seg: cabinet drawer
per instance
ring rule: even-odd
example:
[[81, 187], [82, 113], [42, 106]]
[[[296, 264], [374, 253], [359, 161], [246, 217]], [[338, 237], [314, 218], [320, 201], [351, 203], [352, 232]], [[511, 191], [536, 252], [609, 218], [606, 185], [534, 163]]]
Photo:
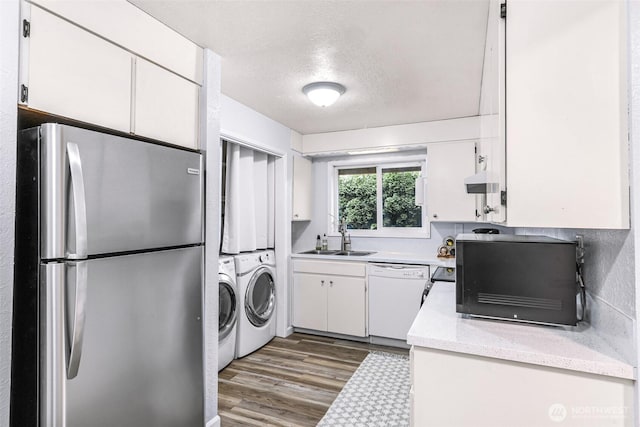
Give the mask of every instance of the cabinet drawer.
[[323, 274], [349, 276], [365, 277], [366, 264], [362, 263], [327, 261], [321, 261], [302, 259], [296, 259], [294, 262], [294, 272], [299, 272], [317, 274]]

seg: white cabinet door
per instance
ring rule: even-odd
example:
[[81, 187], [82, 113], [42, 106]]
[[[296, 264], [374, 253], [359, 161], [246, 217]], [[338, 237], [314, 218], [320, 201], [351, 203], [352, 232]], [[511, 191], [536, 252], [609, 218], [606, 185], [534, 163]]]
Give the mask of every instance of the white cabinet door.
[[199, 86], [189, 81], [138, 57], [136, 61], [133, 133], [193, 149], [198, 149], [198, 110]]
[[328, 287], [327, 330], [330, 332], [362, 337], [366, 336], [366, 283], [364, 278], [359, 278], [335, 276], [326, 276], [329, 281]]
[[24, 44], [22, 54], [28, 55], [28, 72], [23, 83], [28, 87], [28, 100], [26, 104], [31, 108], [89, 123], [125, 132], [130, 132], [131, 80], [131, 66], [132, 56], [127, 52], [33, 5], [30, 19], [31, 34]]
[[37, 4], [70, 21], [123, 47], [137, 55], [148, 59], [197, 83], [202, 85], [203, 63], [203, 49], [166, 25], [156, 19], [141, 9], [127, 1], [84, 1], [52, 0], [35, 0], [31, 3]]
[[614, 0], [592, 1], [554, 1], [508, 0], [506, 23], [506, 73], [507, 222], [509, 226], [582, 228], [629, 228], [627, 57], [627, 2]]
[[[598, 427], [605, 426], [630, 427], [634, 425], [633, 412], [624, 410], [632, 406], [634, 381], [629, 380], [537, 365], [433, 349], [414, 347], [411, 354], [411, 370], [414, 405], [411, 416], [411, 425], [416, 427], [431, 426], [447, 427], [470, 426], [482, 426], [499, 427], [504, 426], [537, 427], [545, 426]], [[596, 410], [592, 412], [580, 411], [594, 408], [616, 408], [615, 415], [602, 417]], [[555, 405], [566, 411], [567, 419], [553, 419], [551, 410]], [[461, 411], [461, 401], [465, 407]]]
[[327, 330], [327, 281], [324, 276], [302, 273], [297, 273], [293, 275], [294, 279], [293, 300], [293, 325], [296, 327], [325, 331]]
[[429, 144], [427, 148], [427, 209], [429, 221], [464, 221], [471, 222], [476, 220], [476, 196], [472, 194], [467, 194], [464, 179], [476, 173], [475, 162], [475, 142], [448, 142], [442, 143]]
[[297, 221], [306, 221], [311, 220], [312, 202], [311, 196], [312, 192], [312, 162], [306, 158], [296, 154], [293, 154], [293, 179], [292, 202], [292, 220]]

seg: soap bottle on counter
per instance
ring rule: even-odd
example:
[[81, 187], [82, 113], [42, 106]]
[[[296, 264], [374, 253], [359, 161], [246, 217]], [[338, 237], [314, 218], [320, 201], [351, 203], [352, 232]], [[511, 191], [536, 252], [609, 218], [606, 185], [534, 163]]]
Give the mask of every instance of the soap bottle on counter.
[[315, 248], [316, 250], [320, 250], [322, 249], [322, 245], [320, 235], [317, 235], [316, 243]]
[[322, 242], [321, 244], [322, 250], [328, 250], [328, 242], [326, 234], [323, 234]]

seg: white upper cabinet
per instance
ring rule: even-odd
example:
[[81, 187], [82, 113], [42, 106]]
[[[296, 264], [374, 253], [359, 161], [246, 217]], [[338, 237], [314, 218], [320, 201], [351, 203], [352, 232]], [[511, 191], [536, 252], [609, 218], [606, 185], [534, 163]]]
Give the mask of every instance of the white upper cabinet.
[[[135, 55], [132, 48], [103, 38], [36, 5], [23, 2], [23, 18], [31, 30], [23, 35], [21, 46], [21, 89], [24, 93], [21, 103], [29, 108], [116, 130], [146, 137], [192, 149], [198, 149], [199, 111], [199, 85], [195, 83], [196, 75], [183, 76]], [[48, 0], [38, 2], [60, 13], [66, 13], [90, 27], [90, 23], [96, 24], [95, 32], [103, 28], [106, 21], [123, 34], [155, 28], [162, 36], [168, 28], [158, 22], [154, 25], [141, 17], [142, 28], [134, 28], [139, 10], [131, 5], [122, 5], [120, 1], [102, 2], [92, 15], [87, 7], [90, 2], [76, 2]], [[178, 62], [192, 54], [177, 50], [184, 40], [179, 34], [171, 32], [176, 43], [164, 43], [165, 38], [156, 39], [147, 32], [145, 37], [146, 43], [175, 53]], [[144, 51], [140, 45], [132, 42], [135, 50]], [[69, 4], [77, 5], [78, 9], [70, 8]], [[97, 17], [104, 7], [104, 15]], [[104, 36], [112, 34], [105, 30]], [[189, 41], [191, 47], [198, 47]], [[115, 10], [122, 15], [114, 15]]]
[[135, 68], [135, 85], [133, 126], [132, 130], [135, 134], [184, 146], [188, 148], [197, 149], [198, 112], [199, 86], [185, 79], [137, 57]]
[[453, 142], [429, 144], [427, 150], [427, 213], [429, 221], [458, 222], [476, 222], [476, 198], [474, 194], [467, 194], [464, 182], [465, 178], [475, 174], [476, 170], [475, 142], [470, 141], [465, 142]]
[[23, 58], [22, 83], [28, 90], [28, 97], [24, 102], [31, 108], [126, 132], [130, 131], [131, 85], [131, 54], [102, 39], [75, 26], [37, 7], [31, 7], [30, 34], [28, 38], [28, 58]]
[[550, 1], [508, 0], [506, 22], [506, 131], [507, 221], [508, 226], [583, 228], [629, 228], [627, 46], [626, 2], [615, 0], [589, 1]]
[[312, 206], [312, 162], [306, 158], [293, 153], [293, 181], [292, 188], [292, 220], [297, 221], [306, 221], [311, 220]]
[[132, 4], [125, 0], [93, 1], [63, 0], [31, 0], [31, 2], [59, 15], [80, 26], [103, 37], [141, 57], [145, 58], [166, 68], [198, 84], [202, 85], [203, 49]]

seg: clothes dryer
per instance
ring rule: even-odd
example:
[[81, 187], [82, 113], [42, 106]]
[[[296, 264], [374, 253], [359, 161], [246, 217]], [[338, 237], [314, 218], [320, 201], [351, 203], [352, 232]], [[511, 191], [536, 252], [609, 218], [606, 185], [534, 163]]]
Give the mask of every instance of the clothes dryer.
[[276, 278], [274, 250], [268, 250], [248, 253], [243, 253], [235, 256], [235, 262], [237, 282], [239, 292], [238, 331], [235, 356], [239, 358], [247, 355], [267, 344], [275, 335], [276, 299], [275, 282]]
[[236, 282], [235, 262], [233, 256], [221, 256], [219, 259], [219, 320], [218, 343], [218, 372], [234, 360], [235, 356], [237, 329], [238, 305], [239, 307], [238, 291]]

